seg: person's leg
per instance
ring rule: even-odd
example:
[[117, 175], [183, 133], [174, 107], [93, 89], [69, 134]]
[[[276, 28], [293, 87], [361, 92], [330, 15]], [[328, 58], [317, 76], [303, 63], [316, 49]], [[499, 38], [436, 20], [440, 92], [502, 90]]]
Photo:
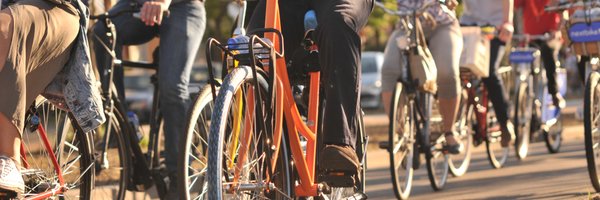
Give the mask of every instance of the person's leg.
[[382, 80], [382, 96], [381, 100], [384, 107], [385, 113], [389, 115], [391, 111], [391, 100], [395, 86], [398, 80], [401, 76], [402, 68], [406, 67], [406, 57], [401, 52], [397, 45], [397, 40], [404, 32], [398, 29], [393, 32], [390, 36], [386, 45], [384, 52], [384, 60], [382, 66], [382, 72], [381, 76]]
[[[0, 112], [0, 136], [3, 140], [0, 140], [0, 155], [8, 156], [18, 161], [19, 153], [20, 141], [20, 137], [19, 132], [16, 128], [4, 114]], [[10, 45], [12, 41], [13, 23], [11, 14], [9, 8], [4, 10], [0, 11], [0, 73], [3, 69], [9, 52]]]
[[359, 130], [357, 117], [360, 115], [360, 100], [361, 44], [360, 37], [358, 33], [362, 27], [366, 24], [372, 8], [373, 0], [314, 0], [312, 6], [315, 10], [319, 24], [316, 30], [316, 41], [319, 46], [320, 53], [319, 57], [324, 79], [323, 85], [326, 102], [323, 125], [324, 139], [324, 144], [330, 144], [354, 147], [356, 143], [356, 135]]
[[160, 31], [159, 72], [160, 108], [163, 115], [167, 170], [172, 174], [177, 171], [178, 143], [180, 134], [184, 132], [186, 120], [185, 119], [189, 102], [189, 98], [188, 87], [191, 69], [196, 57], [204, 31], [206, 22], [206, 16], [203, 3], [199, 1], [190, 1], [175, 4], [170, 6], [170, 15], [164, 19]]
[[438, 25], [429, 38], [430, 50], [435, 61], [438, 71], [438, 94], [439, 111], [442, 116], [443, 121], [442, 128], [446, 136], [446, 140], [450, 153], [459, 153], [460, 146], [453, 136], [456, 114], [459, 106], [460, 98], [459, 94], [461, 89], [459, 74], [459, 63], [463, 45], [462, 40], [462, 36], [458, 22], [446, 25]]
[[589, 61], [590, 61], [590, 57], [588, 56], [581, 56], [579, 59], [578, 64], [577, 62], [578, 72], [579, 76], [583, 84], [585, 84], [586, 80], [586, 66]]
[[[145, 43], [149, 41], [155, 37], [158, 31], [156, 27], [146, 26], [140, 19], [136, 18], [130, 13], [126, 13], [111, 19], [111, 20], [114, 25], [116, 30], [115, 53], [117, 58], [121, 59], [123, 45], [137, 45]], [[113, 59], [106, 48], [107, 47], [111, 47], [110, 38], [106, 35], [109, 31], [106, 26], [106, 21], [100, 20], [93, 26], [93, 34], [96, 36], [92, 36], [93, 46], [96, 59], [96, 65], [100, 74], [100, 81], [108, 74], [104, 74], [106, 68], [111, 67]], [[117, 89], [119, 96], [123, 102], [125, 97], [124, 90], [124, 79], [123, 81], [124, 72], [124, 68], [115, 68], [113, 72], [113, 81]], [[125, 10], [131, 9], [132, 0], [120, 0], [116, 5], [109, 10], [109, 13], [116, 13]]]
[[554, 105], [560, 107], [565, 107], [565, 102], [562, 96], [558, 92], [558, 88], [556, 80], [556, 72], [555, 49], [551, 48], [545, 41], [536, 41], [535, 43], [539, 46], [541, 54], [542, 59], [542, 63], [545, 68], [547, 80], [548, 91], [552, 98]]
[[509, 144], [511, 139], [514, 135], [514, 129], [512, 124], [509, 120], [508, 101], [509, 101], [506, 95], [502, 81], [496, 73], [497, 66], [498, 67], [503, 55], [503, 48], [504, 44], [497, 37], [490, 42], [490, 66], [489, 75], [487, 78], [483, 78], [482, 80], [487, 88], [488, 92], [488, 96], [493, 104], [494, 111], [499, 122], [501, 127], [502, 133], [502, 146], [507, 147]]

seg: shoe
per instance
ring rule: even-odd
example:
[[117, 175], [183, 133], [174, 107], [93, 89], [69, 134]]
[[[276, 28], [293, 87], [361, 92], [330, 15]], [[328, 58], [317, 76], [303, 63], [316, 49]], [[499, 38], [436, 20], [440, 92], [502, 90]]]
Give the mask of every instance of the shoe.
[[501, 146], [505, 148], [509, 146], [511, 141], [515, 138], [514, 127], [514, 125], [509, 121], [503, 126], [501, 126]]
[[169, 181], [168, 185], [167, 192], [164, 199], [180, 199], [181, 197], [177, 190], [177, 177], [175, 173], [173, 173], [169, 175]]
[[5, 156], [0, 156], [0, 191], [14, 192], [21, 195], [24, 191], [24, 182], [22, 176], [18, 167], [13, 159]]
[[562, 109], [562, 108], [566, 107], [566, 102], [565, 100], [560, 93], [555, 93], [557, 94], [552, 95], [552, 100], [554, 105]]
[[454, 137], [455, 133], [451, 131], [444, 133], [444, 134], [446, 141], [443, 146], [443, 151], [450, 153], [455, 155], [460, 153], [463, 148], [463, 147], [462, 143], [458, 142]]
[[323, 180], [331, 187], [353, 187], [358, 181], [358, 174], [361, 169], [360, 162], [357, 156], [355, 150], [351, 146], [345, 145], [326, 145], [320, 153], [319, 161], [321, 174], [323, 176]]

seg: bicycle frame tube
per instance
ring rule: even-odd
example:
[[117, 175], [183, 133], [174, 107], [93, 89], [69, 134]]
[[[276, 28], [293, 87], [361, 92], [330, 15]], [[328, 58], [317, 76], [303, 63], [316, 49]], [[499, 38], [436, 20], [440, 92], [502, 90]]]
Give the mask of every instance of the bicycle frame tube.
[[[289, 137], [291, 150], [295, 164], [300, 180], [300, 184], [296, 186], [295, 191], [298, 196], [317, 196], [318, 192], [318, 188], [315, 182], [316, 134], [318, 106], [319, 83], [318, 85], [319, 72], [315, 72], [311, 73], [310, 97], [309, 110], [309, 117], [308, 121], [310, 126], [303, 122], [300, 114], [290, 89], [291, 85], [288, 76], [285, 60], [283, 57], [278, 57], [275, 63], [276, 72], [275, 77], [276, 86], [275, 90], [278, 94], [276, 95], [275, 112], [276, 122], [275, 127], [275, 131], [281, 130], [282, 113], [285, 118]], [[280, 13], [277, 0], [267, 0], [266, 4], [265, 23], [265, 28], [271, 28], [281, 30]], [[272, 41], [275, 48], [279, 48], [281, 42], [275, 33], [265, 33], [265, 37]], [[302, 134], [307, 139], [306, 153], [306, 157], [304, 157], [298, 133]], [[274, 139], [274, 147], [278, 150], [281, 140], [280, 135]], [[277, 136], [281, 131], [273, 133]], [[272, 161], [276, 163], [276, 155]], [[281, 53], [281, 48], [276, 50]]]
[[[38, 124], [38, 128], [39, 135], [41, 138], [43, 142], [45, 149], [48, 151], [49, 157], [52, 162], [55, 171], [56, 171], [59, 182], [59, 187], [54, 188], [51, 190], [44, 192], [32, 197], [28, 198], [25, 199], [30, 200], [46, 199], [54, 195], [63, 193], [65, 190], [65, 185], [61, 169], [56, 156], [54, 153], [53, 149], [48, 140], [48, 138], [45, 130], [42, 125], [43, 124]], [[23, 145], [22, 148], [23, 150]]]

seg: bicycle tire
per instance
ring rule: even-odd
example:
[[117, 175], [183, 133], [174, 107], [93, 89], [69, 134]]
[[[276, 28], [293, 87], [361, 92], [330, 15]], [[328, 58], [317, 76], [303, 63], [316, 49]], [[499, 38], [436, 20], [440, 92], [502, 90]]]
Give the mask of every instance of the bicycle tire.
[[[180, 146], [183, 151], [179, 154], [178, 163], [178, 178], [178, 189], [183, 199], [202, 199], [204, 189], [205, 177], [202, 173], [206, 170], [206, 163], [202, 163], [202, 159], [206, 159], [206, 154], [208, 146], [208, 128], [210, 125], [210, 116], [214, 107], [213, 102], [212, 90], [210, 85], [205, 85], [200, 91], [198, 95], [195, 99], [192, 107], [187, 116], [188, 121], [186, 127], [186, 133], [180, 141]], [[191, 172], [198, 173], [190, 175]], [[198, 191], [197, 195], [194, 193]], [[192, 179], [196, 177], [198, 179]]]
[[430, 123], [429, 117], [431, 116], [433, 103], [435, 102], [432, 94], [426, 93], [422, 93], [423, 100], [422, 109], [423, 114], [425, 119], [421, 129], [424, 140], [422, 142], [422, 146], [421, 148], [425, 153], [428, 175], [430, 182], [431, 187], [436, 191], [442, 190], [447, 182], [448, 178], [449, 170], [449, 156], [442, 151], [443, 147], [443, 143], [441, 141], [444, 137], [440, 137], [432, 141], [430, 127], [429, 123]]
[[514, 122], [515, 128], [515, 135], [516, 137], [514, 145], [516, 157], [520, 160], [524, 160], [527, 156], [531, 135], [531, 126], [533, 107], [533, 103], [534, 99], [531, 90], [531, 83], [521, 83], [517, 91], [517, 95], [515, 99]]
[[[392, 109], [389, 115], [390, 121], [388, 135], [388, 146], [387, 150], [390, 155], [390, 167], [391, 181], [393, 184], [394, 192], [397, 199], [407, 199], [409, 198], [412, 186], [413, 174], [414, 173], [413, 164], [415, 153], [416, 130], [417, 131], [415, 116], [416, 115], [413, 101], [409, 99], [403, 84], [399, 82], [395, 87], [391, 104]], [[396, 131], [400, 128], [396, 122], [402, 120], [397, 118], [404, 118], [404, 130]], [[405, 138], [406, 144], [398, 138], [399, 134], [403, 134], [402, 138]], [[399, 116], [398, 112], [402, 112], [403, 117]], [[403, 107], [402, 111], [398, 111], [400, 107]], [[407, 127], [410, 131], [404, 131]], [[400, 168], [404, 171], [399, 172]], [[409, 121], [407, 125], [405, 121]]]
[[559, 116], [555, 124], [553, 124], [549, 129], [548, 127], [548, 131], [544, 130], [543, 129], [544, 139], [548, 152], [552, 154], [557, 153], [559, 152], [562, 144], [562, 134], [563, 130], [562, 115], [559, 115]]
[[510, 152], [510, 148], [506, 147], [506, 148], [502, 147], [500, 142], [501, 131], [491, 131], [490, 128], [497, 124], [492, 123], [495, 119], [495, 113], [489, 112], [493, 110], [493, 106], [488, 102], [486, 120], [487, 122], [486, 127], [486, 136], [485, 140], [486, 144], [486, 153], [491, 166], [497, 169], [503, 167], [508, 159]]
[[[128, 123], [123, 112], [115, 107], [110, 111], [105, 112], [107, 120], [102, 126], [97, 129], [97, 132], [104, 133], [98, 135], [99, 140], [95, 143], [96, 155], [95, 164], [96, 162], [96, 186], [94, 189], [94, 196], [103, 198], [120, 200], [125, 199], [127, 188], [127, 180], [129, 176], [131, 167], [129, 166], [130, 161], [127, 147], [128, 141], [125, 136], [125, 132], [127, 129], [125, 123]], [[109, 143], [105, 144], [104, 137], [108, 137]], [[114, 157], [118, 155], [118, 159]]]
[[[254, 86], [255, 80], [263, 88], [255, 89], [258, 92], [260, 89], [267, 90], [268, 86], [266, 79], [261, 73], [254, 79], [251, 67], [247, 66], [240, 66], [231, 71], [226, 77], [219, 91], [219, 95], [215, 101], [215, 108], [212, 114], [209, 138], [208, 161], [207, 177], [208, 185], [207, 189], [208, 199], [225, 199], [232, 198], [224, 196], [224, 190], [223, 183], [224, 179], [229, 179], [229, 171], [224, 171], [223, 167], [228, 160], [224, 160], [224, 155], [231, 152], [225, 152], [226, 134], [228, 115], [234, 102], [234, 97], [237, 91], [244, 88], [241, 86]], [[260, 185], [249, 183], [250, 187], [257, 187], [255, 195], [265, 194], [266, 195], [281, 195], [281, 197], [272, 197], [272, 199], [293, 198], [293, 184], [289, 177], [291, 177], [289, 163], [287, 154], [287, 148], [283, 139], [280, 148], [278, 161], [276, 168], [278, 173], [273, 178], [276, 182], [275, 189], [269, 190], [276, 193], [267, 193], [261, 190]], [[262, 174], [248, 174], [244, 177], [251, 178], [262, 179]], [[254, 145], [264, 147], [264, 144], [257, 141]], [[231, 189], [239, 194], [239, 187]], [[246, 159], [235, 159], [231, 158], [229, 161], [233, 160], [237, 161]], [[238, 180], [236, 184], [243, 182], [243, 180]], [[253, 183], [260, 183], [262, 180], [258, 180]], [[249, 109], [243, 108], [247, 112]], [[235, 156], [238, 153], [234, 152]]]
[[[39, 121], [39, 124], [44, 128], [49, 144], [54, 145], [52, 150], [55, 155], [61, 170], [63, 179], [65, 183], [65, 188], [62, 194], [53, 193], [54, 198], [63, 199], [75, 198], [84, 199], [90, 199], [92, 195], [91, 193], [94, 186], [93, 148], [92, 143], [92, 133], [84, 133], [72, 114], [72, 113], [62, 110], [44, 99], [34, 105], [37, 113], [35, 115]], [[24, 168], [21, 172], [25, 180], [25, 190], [22, 197], [32, 197], [60, 186], [57, 174], [52, 163], [47, 150], [42, 143], [42, 138], [37, 125], [31, 122], [31, 117], [27, 122], [26, 127], [21, 138], [24, 152], [21, 157], [24, 164]]]
[[[474, 106], [469, 103], [468, 94], [467, 89], [463, 89], [461, 94], [461, 98], [458, 116], [455, 125], [458, 132], [459, 141], [465, 146], [461, 154], [455, 155], [450, 155], [450, 160], [448, 161], [450, 173], [455, 177], [463, 176], [467, 171], [469, 167], [471, 158], [472, 146], [473, 139], [474, 129], [472, 118], [474, 111]], [[457, 164], [454, 163], [455, 159], [452, 158], [459, 158]]]
[[596, 157], [596, 155], [600, 155], [599, 143], [598, 138], [600, 138], [600, 131], [592, 132], [592, 130], [597, 128], [598, 124], [595, 122], [599, 115], [600, 109], [598, 104], [600, 100], [599, 94], [597, 91], [600, 79], [600, 74], [597, 72], [592, 72], [587, 80], [585, 89], [584, 104], [584, 127], [585, 145], [588, 171], [591, 182], [596, 192], [600, 192], [600, 158]]

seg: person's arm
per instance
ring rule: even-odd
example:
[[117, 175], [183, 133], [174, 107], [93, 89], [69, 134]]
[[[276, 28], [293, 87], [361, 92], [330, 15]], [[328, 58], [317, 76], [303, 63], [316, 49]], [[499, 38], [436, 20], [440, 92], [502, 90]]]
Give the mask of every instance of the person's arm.
[[513, 11], [514, 13], [513, 5], [514, 1], [512, 0], [502, 0], [503, 12], [503, 23], [498, 27], [499, 31], [499, 35], [498, 36], [501, 41], [506, 42], [510, 40], [514, 31], [513, 20]]
[[164, 13], [168, 13], [168, 9], [170, 4], [171, 4], [171, 0], [155, 0], [153, 1], [146, 1], [142, 7], [140, 14], [140, 17], [143, 22], [148, 26], [153, 26], [156, 24], [160, 25], [162, 21]]

